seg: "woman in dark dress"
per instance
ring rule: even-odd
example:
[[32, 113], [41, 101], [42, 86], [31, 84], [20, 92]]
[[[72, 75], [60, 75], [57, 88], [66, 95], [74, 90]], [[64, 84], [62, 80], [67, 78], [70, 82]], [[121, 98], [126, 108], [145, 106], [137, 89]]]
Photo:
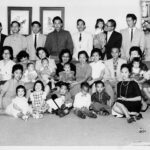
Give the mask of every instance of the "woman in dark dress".
[[57, 77], [61, 71], [64, 71], [64, 65], [65, 63], [70, 63], [70, 64], [71, 68], [71, 71], [74, 71], [76, 74], [76, 66], [72, 63], [69, 62], [71, 62], [72, 58], [72, 54], [71, 54], [70, 50], [66, 49], [64, 49], [60, 52], [59, 57], [59, 61], [61, 61], [57, 64], [55, 65], [57, 66], [56, 73]]
[[[142, 104], [141, 101], [141, 92], [137, 82], [130, 80], [130, 70], [128, 65], [127, 64], [123, 64], [121, 67], [122, 81], [120, 81], [117, 85], [117, 100], [112, 109], [112, 113], [114, 112], [121, 115], [125, 115], [126, 119], [127, 117], [127, 122], [130, 123], [136, 120], [138, 120], [143, 117], [142, 116], [140, 113]], [[132, 117], [133, 116], [135, 117]]]

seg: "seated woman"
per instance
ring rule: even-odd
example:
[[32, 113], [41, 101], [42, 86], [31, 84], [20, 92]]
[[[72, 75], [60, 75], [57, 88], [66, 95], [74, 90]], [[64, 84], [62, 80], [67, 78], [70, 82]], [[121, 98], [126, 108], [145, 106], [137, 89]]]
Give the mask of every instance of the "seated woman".
[[3, 85], [6, 81], [11, 79], [12, 73], [12, 67], [14, 66], [15, 62], [13, 60], [13, 50], [12, 48], [8, 46], [4, 46], [2, 50], [2, 58], [3, 58], [0, 62], [0, 85]]
[[15, 98], [16, 94], [16, 87], [19, 85], [23, 85], [23, 81], [22, 83], [21, 80], [23, 73], [23, 66], [20, 64], [15, 64], [12, 69], [12, 78], [6, 82], [3, 86], [2, 90], [0, 94], [0, 108], [5, 109], [6, 109], [7, 106], [11, 103], [13, 98]]
[[43, 58], [47, 58], [49, 63], [49, 67], [51, 70], [50, 69], [51, 73], [51, 76], [54, 76], [56, 72], [56, 67], [55, 60], [50, 58], [49, 53], [48, 55], [47, 49], [46, 49], [42, 47], [38, 47], [37, 50], [36, 54], [39, 59], [39, 60], [36, 61], [35, 68], [36, 69], [38, 73], [40, 73], [42, 66], [43, 68], [42, 64], [42, 60]]
[[29, 54], [25, 51], [23, 50], [19, 52], [16, 58], [17, 58], [17, 63], [21, 64], [23, 67], [24, 72], [27, 68], [27, 64], [31, 61], [29, 59]]
[[72, 62], [71, 64], [72, 56], [72, 55], [69, 49], [64, 49], [60, 52], [59, 57], [59, 63], [57, 64], [56, 75], [59, 76], [59, 73], [63, 71], [64, 71], [64, 64], [66, 63], [70, 63], [71, 71], [74, 71], [76, 74], [76, 67]]
[[[112, 114], [115, 115], [121, 116], [125, 115], [126, 119], [127, 117], [127, 122], [130, 123], [136, 120], [138, 120], [142, 118], [142, 115], [140, 113], [142, 105], [141, 100], [141, 92], [137, 82], [134, 81], [129, 79], [130, 74], [130, 70], [128, 65], [127, 64], [123, 64], [121, 67], [122, 81], [120, 81], [117, 85], [117, 100], [114, 105], [112, 109]], [[133, 115], [134, 117], [130, 116]]]
[[92, 73], [92, 69], [90, 65], [89, 66], [88, 61], [89, 57], [86, 51], [81, 51], [78, 53], [78, 57], [79, 63], [76, 64], [76, 81], [72, 82], [71, 85], [71, 91], [70, 89], [71, 95], [74, 97], [79, 91], [80, 93], [80, 84], [83, 82], [89, 81], [91, 79]]

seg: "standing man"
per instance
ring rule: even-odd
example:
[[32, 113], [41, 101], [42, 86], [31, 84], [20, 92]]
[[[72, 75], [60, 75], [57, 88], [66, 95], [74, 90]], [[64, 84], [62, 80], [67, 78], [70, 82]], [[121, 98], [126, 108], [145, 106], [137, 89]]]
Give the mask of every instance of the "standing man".
[[21, 26], [19, 22], [15, 21], [14, 20], [11, 24], [11, 28], [12, 34], [7, 37], [6, 38], [4, 42], [4, 46], [8, 46], [12, 47], [13, 51], [13, 55], [15, 59], [17, 55], [20, 51], [25, 50], [26, 50], [27, 46], [27, 42], [25, 36], [24, 36], [19, 33], [20, 29]]
[[70, 32], [62, 29], [63, 25], [63, 23], [62, 19], [58, 16], [54, 17], [53, 21], [53, 25], [55, 30], [47, 35], [45, 46], [45, 47], [48, 51], [49, 54], [53, 56], [58, 56], [58, 55], [61, 51], [63, 49], [69, 49], [72, 54], [73, 50], [73, 43], [72, 38]]
[[123, 38], [121, 50], [121, 57], [127, 59], [129, 58], [129, 51], [132, 46], [136, 46], [140, 47], [143, 52], [144, 48], [144, 43], [145, 45], [144, 38], [144, 32], [141, 30], [136, 28], [137, 17], [133, 14], [127, 14], [126, 19], [126, 23], [127, 21], [128, 28], [124, 29], [120, 31], [121, 33]]
[[2, 25], [0, 21], [0, 59], [2, 59], [2, 49], [4, 41], [7, 36], [1, 33], [2, 31]]
[[83, 50], [85, 50], [88, 54], [90, 57], [91, 53], [91, 52], [93, 48], [93, 39], [92, 34], [89, 33], [85, 31], [86, 25], [85, 26], [85, 21], [81, 19], [78, 19], [77, 22], [77, 26], [78, 32], [73, 35], [74, 48], [73, 55], [73, 59], [74, 57], [77, 61], [78, 59], [78, 53]]
[[112, 48], [115, 47], [120, 49], [121, 48], [122, 40], [122, 35], [118, 32], [115, 31], [116, 25], [116, 21], [112, 19], [110, 19], [109, 21], [108, 19], [106, 26], [105, 25], [106, 37], [106, 44], [104, 50], [105, 54], [107, 58], [107, 59], [111, 59], [112, 58], [111, 51]]
[[46, 36], [40, 33], [41, 29], [41, 25], [40, 22], [36, 21], [32, 22], [31, 26], [32, 30], [32, 34], [28, 36], [27, 37], [27, 52], [29, 53], [30, 59], [31, 60], [35, 60], [37, 59], [36, 54], [36, 49], [39, 47], [43, 47], [45, 46]]

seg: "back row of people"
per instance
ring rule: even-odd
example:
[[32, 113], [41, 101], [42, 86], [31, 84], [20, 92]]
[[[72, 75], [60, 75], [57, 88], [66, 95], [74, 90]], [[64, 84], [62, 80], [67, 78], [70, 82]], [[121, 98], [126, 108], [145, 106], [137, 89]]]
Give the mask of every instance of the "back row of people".
[[[58, 55], [62, 49], [69, 49], [72, 54], [74, 59], [78, 60], [78, 53], [83, 50], [84, 50], [88, 53], [89, 57], [93, 48], [99, 48], [103, 54], [101, 59], [108, 59], [112, 58], [111, 53], [111, 48], [114, 47], [121, 49], [121, 57], [127, 60], [129, 57], [129, 51], [132, 46], [137, 46], [141, 48], [142, 52], [146, 50], [145, 54], [146, 54], [145, 58], [147, 59], [149, 54], [147, 49], [146, 49], [146, 44], [148, 39], [144, 37], [144, 32], [136, 27], [137, 17], [133, 14], [127, 14], [126, 19], [128, 28], [124, 29], [119, 32], [115, 31], [116, 25], [116, 21], [110, 18], [105, 25], [104, 19], [97, 19], [95, 27], [95, 32], [93, 35], [85, 31], [86, 27], [86, 24], [84, 20], [80, 19], [77, 20], [77, 26], [78, 32], [71, 36], [70, 32], [63, 29], [63, 20], [59, 17], [54, 17], [53, 21], [54, 31], [50, 33], [46, 36], [40, 33], [41, 27], [40, 22], [36, 21], [32, 22], [31, 27], [33, 33], [25, 38], [24, 36], [19, 34], [19, 31], [21, 27], [19, 22], [13, 21], [10, 26], [11, 26], [12, 35], [9, 35], [5, 40], [5, 36], [1, 33], [1, 46], [10, 46], [13, 48], [14, 58], [16, 58], [17, 54], [22, 50], [26, 50], [29, 54], [31, 60], [37, 60], [36, 53], [36, 49], [39, 47], [45, 47], [48, 51], [49, 55], [54, 56]], [[2, 24], [0, 24], [0, 32], [2, 29]]]

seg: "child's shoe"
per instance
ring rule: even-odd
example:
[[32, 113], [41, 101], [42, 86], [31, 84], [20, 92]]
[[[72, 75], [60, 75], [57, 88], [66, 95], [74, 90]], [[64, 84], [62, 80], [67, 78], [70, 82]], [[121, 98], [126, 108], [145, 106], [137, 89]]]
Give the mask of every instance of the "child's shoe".
[[87, 115], [88, 117], [93, 118], [97, 118], [97, 116], [94, 112], [90, 111], [87, 113]]
[[83, 119], [87, 118], [86, 117], [86, 116], [82, 111], [78, 111], [77, 114], [77, 116]]
[[29, 119], [29, 116], [25, 115], [23, 115], [22, 118], [25, 122], [26, 121]]

